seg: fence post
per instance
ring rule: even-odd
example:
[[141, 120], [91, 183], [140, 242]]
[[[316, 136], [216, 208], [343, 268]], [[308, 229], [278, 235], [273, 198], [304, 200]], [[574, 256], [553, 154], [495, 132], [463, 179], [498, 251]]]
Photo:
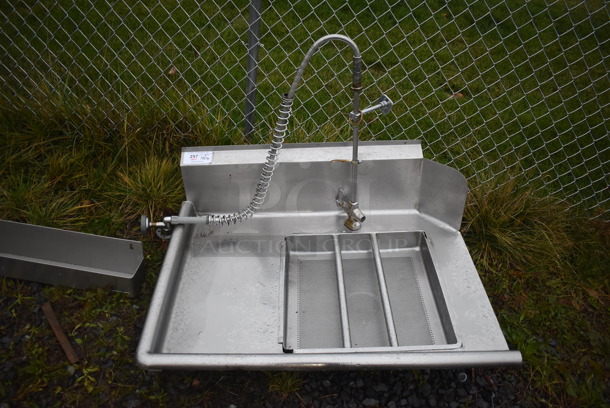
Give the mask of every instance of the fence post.
[[249, 19], [248, 47], [247, 66], [245, 109], [244, 114], [245, 120], [244, 137], [251, 140], [251, 135], [254, 129], [254, 122], [256, 110], [255, 106], [256, 90], [256, 82], [258, 66], [259, 37], [260, 27], [260, 16], [261, 0], [251, 0], [250, 4]]

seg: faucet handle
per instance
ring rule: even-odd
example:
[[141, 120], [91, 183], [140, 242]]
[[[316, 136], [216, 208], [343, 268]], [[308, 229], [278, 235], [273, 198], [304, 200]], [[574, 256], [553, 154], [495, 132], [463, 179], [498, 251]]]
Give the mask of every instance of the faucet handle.
[[378, 99], [377, 104], [381, 105], [380, 109], [380, 113], [385, 114], [389, 113], [392, 107], [393, 107], [393, 103], [391, 99], [386, 95], [382, 94], [380, 98]]
[[380, 110], [380, 113], [385, 114], [387, 114], [391, 109], [393, 105], [393, 103], [390, 98], [386, 95], [382, 93], [382, 96], [378, 99], [376, 104], [367, 108], [363, 109], [360, 114], [365, 114], [371, 112], [375, 110]]

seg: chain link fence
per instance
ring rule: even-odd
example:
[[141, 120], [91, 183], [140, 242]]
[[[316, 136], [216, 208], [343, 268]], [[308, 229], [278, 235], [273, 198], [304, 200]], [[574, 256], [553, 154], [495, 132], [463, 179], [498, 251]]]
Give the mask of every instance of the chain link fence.
[[[104, 2], [89, 0], [7, 0], [0, 5], [0, 100], [4, 106], [40, 115], [62, 115], [86, 126], [104, 127], [110, 132], [128, 127], [152, 132], [197, 135], [202, 143], [259, 143], [269, 141], [277, 107], [306, 51], [318, 37], [336, 32], [354, 38], [363, 56], [363, 107], [373, 104], [383, 92], [396, 103], [389, 115], [367, 117], [361, 139], [421, 139], [426, 157], [449, 164], [480, 183], [506, 171], [526, 183], [538, 182], [549, 192], [602, 214], [608, 212], [610, 147], [609, 131], [610, 89], [608, 70], [610, 11], [605, 0], [453, 1], [372, 1], [296, 0], [291, 2], [198, 0], [119, 0]], [[315, 142], [350, 139], [347, 115], [350, 109], [351, 54], [343, 44], [325, 45], [312, 60], [296, 96], [289, 142]]]

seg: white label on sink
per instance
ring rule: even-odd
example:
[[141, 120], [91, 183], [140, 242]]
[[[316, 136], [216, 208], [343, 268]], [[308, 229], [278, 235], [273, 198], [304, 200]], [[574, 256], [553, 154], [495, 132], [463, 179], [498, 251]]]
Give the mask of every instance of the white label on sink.
[[182, 161], [182, 165], [197, 164], [211, 164], [213, 157], [213, 151], [198, 151], [200, 152], [192, 151], [183, 152]]

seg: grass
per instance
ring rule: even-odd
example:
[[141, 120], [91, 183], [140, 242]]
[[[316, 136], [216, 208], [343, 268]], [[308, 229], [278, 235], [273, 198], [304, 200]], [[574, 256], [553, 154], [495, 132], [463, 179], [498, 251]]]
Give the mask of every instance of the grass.
[[127, 213], [138, 213], [149, 214], [153, 219], [157, 219], [175, 207], [176, 203], [184, 199], [179, 168], [171, 159], [163, 159], [153, 156], [145, 159], [143, 163], [137, 163], [118, 172], [117, 193], [119, 199], [122, 203], [121, 207]]
[[[607, 74], [608, 12], [602, 0], [582, 2], [502, 1], [350, 2], [327, 0], [264, 3], [261, 26], [256, 134], [248, 141], [241, 132], [249, 3], [243, 0], [222, 3], [171, 0], [105, 3], [60, 1], [4, 2], [0, 7], [4, 20], [0, 38], [2, 56], [0, 105], [17, 117], [27, 114], [65, 121], [85, 133], [119, 130], [126, 125], [132, 130], [164, 132], [174, 137], [187, 136], [209, 145], [268, 141], [280, 100], [312, 40], [328, 33], [341, 33], [353, 37], [361, 48], [364, 64], [364, 105], [374, 102], [383, 91], [396, 102], [392, 112], [381, 120], [369, 117], [362, 133], [363, 139], [421, 138], [429, 158], [453, 165], [470, 178], [484, 181], [514, 165], [555, 192], [591, 208], [609, 203], [605, 168], [610, 156], [608, 128], [610, 81]], [[345, 115], [350, 102], [350, 54], [345, 46], [327, 45], [314, 57], [296, 96], [292, 141], [344, 140], [350, 137]]]
[[465, 213], [462, 231], [508, 341], [523, 353], [524, 370], [521, 374], [532, 391], [527, 397], [550, 406], [572, 406], [595, 407], [607, 406], [610, 393], [609, 362], [610, 342], [604, 334], [610, 326], [610, 277], [607, 269], [610, 264], [610, 223], [606, 220], [591, 220], [574, 210], [566, 211], [567, 204], [561, 200], [547, 196], [541, 197], [531, 188], [519, 187], [514, 180], [507, 181], [500, 178], [471, 191]]
[[304, 382], [299, 373], [291, 372], [278, 372], [269, 374], [268, 379], [268, 388], [269, 392], [274, 393], [280, 401], [284, 401], [293, 395], [297, 396], [300, 400], [302, 398], [297, 394]]
[[511, 178], [507, 174], [495, 179], [483, 188], [474, 189], [469, 196], [470, 200], [466, 210], [466, 220], [461, 232], [471, 239], [468, 243], [473, 257], [478, 260], [480, 268], [492, 272], [515, 269], [526, 269], [532, 273], [550, 268], [559, 269], [564, 265], [563, 254], [572, 252], [574, 244], [561, 214], [567, 214], [568, 204], [552, 196], [544, 197], [533, 193], [532, 185], [526, 189], [520, 189], [516, 178]]

